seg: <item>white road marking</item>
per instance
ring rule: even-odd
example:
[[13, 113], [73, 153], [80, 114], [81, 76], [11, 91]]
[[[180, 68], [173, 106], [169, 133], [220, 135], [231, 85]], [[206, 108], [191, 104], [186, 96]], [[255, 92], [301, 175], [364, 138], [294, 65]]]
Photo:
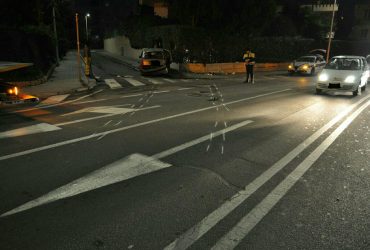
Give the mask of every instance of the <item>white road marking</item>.
[[123, 87], [114, 79], [105, 79], [105, 83], [112, 89], [118, 89]]
[[125, 78], [125, 80], [129, 83], [134, 86], [144, 86], [145, 84], [137, 80], [130, 78]]
[[164, 91], [154, 91], [153, 94], [165, 93], [169, 93], [171, 91], [166, 90]]
[[[63, 146], [87, 140], [98, 137], [105, 133], [107, 134], [111, 134], [147, 125], [180, 117], [197, 113], [217, 108], [220, 106], [212, 106], [209, 107], [193, 110], [178, 114], [160, 118], [144, 122], [139, 123], [124, 127], [115, 129], [100, 133], [94, 134], [65, 141], [40, 147], [27, 150], [11, 154], [0, 156], [0, 161], [13, 158], [30, 154]], [[257, 96], [249, 97], [237, 100], [226, 103], [228, 105], [242, 102], [258, 98], [289, 91], [292, 89], [286, 89], [267, 93], [258, 95]]]
[[[122, 109], [119, 111], [117, 110], [118, 113], [117, 113], [112, 110], [112, 113], [104, 115], [87, 118], [75, 120], [67, 122], [56, 124], [56, 126], [64, 126], [79, 123], [94, 120], [105, 118], [118, 115], [122, 115], [130, 112], [135, 113], [133, 112], [141, 111], [158, 108], [161, 106], [157, 105], [156, 106], [152, 106], [144, 108], [136, 109]], [[86, 137], [81, 137], [84, 138]], [[0, 159], [1, 161], [1, 156]], [[100, 113], [99, 111], [98, 113]], [[108, 132], [110, 132], [109, 130]]]
[[43, 106], [48, 105], [57, 104], [61, 102], [66, 99], [69, 95], [70, 94], [66, 94], [64, 95], [58, 95], [49, 97], [43, 101], [38, 105], [36, 106]]
[[173, 249], [174, 250], [185, 250], [210, 230], [230, 213], [247, 199], [255, 192], [301, 153], [322, 135], [359, 105], [369, 98], [367, 97], [360, 100], [346, 109], [335, 117], [328, 123], [304, 141], [282, 158], [249, 184], [223, 204], [218, 208], [204, 218], [198, 223], [188, 230], [164, 249], [167, 250]]
[[176, 81], [166, 78], [161, 78], [165, 81], [171, 83], [175, 83]]
[[180, 81], [185, 82], [189, 82], [191, 80], [187, 79], [180, 79]]
[[47, 132], [58, 130], [62, 129], [60, 127], [45, 123], [41, 123], [35, 125], [24, 127], [7, 131], [4, 132], [0, 132], [0, 139], [15, 137], [33, 134]]
[[145, 79], [153, 84], [162, 84], [164, 83], [160, 81], [152, 78], [143, 78]]
[[125, 98], [136, 97], [144, 95], [142, 94], [136, 94], [132, 95], [128, 95], [120, 97], [121, 98]]
[[122, 104], [124, 105], [109, 106], [105, 106], [91, 107], [85, 108], [72, 112], [61, 115], [62, 116], [68, 116], [73, 115], [90, 112], [91, 113], [99, 113], [118, 114], [125, 113], [127, 109], [120, 107], [123, 107], [131, 105], [132, 104]]
[[370, 100], [364, 104], [352, 114], [331, 134], [294, 170], [272, 191], [255, 207], [244, 217], [226, 234], [218, 241], [212, 249], [217, 250], [230, 249], [234, 249], [248, 234], [269, 212], [286, 194], [294, 185], [310, 168], [329, 147], [344, 131], [354, 120], [359, 115], [370, 105]]
[[22, 113], [31, 111], [38, 110], [41, 108], [43, 109], [53, 107], [60, 106], [71, 103], [81, 100], [94, 95], [103, 91], [104, 90], [99, 90], [90, 94], [80, 97], [76, 99], [64, 102], [63, 102], [56, 104], [41, 106], [39, 106], [35, 108], [26, 109], [22, 110], [19, 110], [11, 112], [12, 113]]
[[178, 91], [189, 90], [194, 88], [181, 88], [179, 89], [178, 90]]
[[[139, 154], [133, 154], [123, 159], [108, 165], [68, 184], [54, 190], [34, 200], [28, 202], [1, 215], [0, 217], [4, 217], [30, 209], [39, 206], [62, 199], [70, 197], [122, 181], [170, 167], [171, 165], [158, 160], [206, 141], [207, 141], [210, 135], [207, 135], [154, 155], [151, 157]], [[241, 128], [253, 122], [248, 120], [229, 127], [228, 129], [224, 129], [213, 133], [214, 138], [223, 134]], [[99, 139], [108, 134], [106, 133], [101, 133]]]
[[94, 100], [81, 102], [73, 103], [76, 105], [84, 104], [89, 103], [99, 102], [109, 100], [107, 99], [96, 99], [98, 100]]
[[141, 175], [169, 167], [172, 165], [164, 163], [153, 158], [139, 154], [133, 154], [123, 159], [108, 165], [68, 184], [54, 190], [40, 197], [3, 214], [0, 217], [4, 217], [30, 209], [39, 206], [62, 199], [70, 197], [106, 186], [132, 178], [136, 176]]

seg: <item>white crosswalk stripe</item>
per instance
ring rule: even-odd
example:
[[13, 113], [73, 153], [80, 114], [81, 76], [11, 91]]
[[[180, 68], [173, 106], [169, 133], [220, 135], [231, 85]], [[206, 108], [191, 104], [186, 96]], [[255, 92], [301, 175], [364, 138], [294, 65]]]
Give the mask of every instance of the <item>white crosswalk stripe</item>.
[[125, 78], [125, 82], [126, 81], [130, 84], [134, 86], [144, 86], [145, 84], [137, 80], [130, 78]]
[[61, 102], [66, 99], [69, 95], [70, 94], [66, 94], [64, 95], [58, 95], [49, 97], [40, 103], [38, 106], [49, 105], [56, 104]]
[[143, 78], [153, 84], [162, 84], [164, 83], [156, 79], [150, 78]]
[[105, 83], [112, 89], [118, 89], [123, 87], [114, 79], [105, 79]]
[[171, 83], [175, 83], [176, 81], [170, 79], [164, 78], [162, 79], [165, 81]]

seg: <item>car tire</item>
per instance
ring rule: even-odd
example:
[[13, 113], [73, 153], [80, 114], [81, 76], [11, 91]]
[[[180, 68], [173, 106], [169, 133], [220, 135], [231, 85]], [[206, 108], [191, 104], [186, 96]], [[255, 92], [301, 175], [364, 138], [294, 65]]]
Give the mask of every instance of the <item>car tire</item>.
[[316, 94], [320, 95], [321, 93], [322, 95], [322, 90], [317, 88], [316, 89]]
[[360, 90], [361, 92], [361, 88], [359, 87], [354, 91], [352, 91], [353, 96], [357, 96], [359, 93]]

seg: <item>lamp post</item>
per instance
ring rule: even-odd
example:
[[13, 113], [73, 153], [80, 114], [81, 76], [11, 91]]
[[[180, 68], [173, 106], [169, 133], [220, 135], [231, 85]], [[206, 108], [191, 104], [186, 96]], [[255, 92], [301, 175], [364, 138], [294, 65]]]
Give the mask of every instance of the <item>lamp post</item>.
[[86, 30], [86, 43], [88, 43], [88, 19], [90, 16], [90, 15], [88, 12], [85, 16], [85, 20]]
[[54, 3], [52, 10], [53, 18], [53, 22], [54, 36], [55, 42], [56, 58], [56, 62], [59, 67], [59, 55], [58, 40], [56, 24], [55, 6], [55, 5]]
[[332, 40], [333, 28], [334, 23], [335, 11], [337, 0], [334, 0], [334, 2], [332, 14], [331, 24], [329, 36], [328, 47], [327, 52], [327, 56], [326, 60], [328, 63], [330, 56], [331, 44]]

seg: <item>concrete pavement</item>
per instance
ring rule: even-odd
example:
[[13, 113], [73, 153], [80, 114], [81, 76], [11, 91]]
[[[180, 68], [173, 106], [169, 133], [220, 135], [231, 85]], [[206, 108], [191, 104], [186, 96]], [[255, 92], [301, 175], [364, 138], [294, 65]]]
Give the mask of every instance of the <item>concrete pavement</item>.
[[[56, 68], [49, 80], [45, 83], [39, 85], [26, 87], [22, 89], [22, 92], [41, 98], [41, 99], [56, 95], [60, 95], [70, 93], [79, 90], [83, 90], [95, 86], [95, 80], [87, 78], [81, 70], [82, 83], [78, 78], [77, 55], [76, 51], [69, 51], [64, 58], [60, 61], [60, 65]], [[83, 62], [81, 67], [83, 71]]]

